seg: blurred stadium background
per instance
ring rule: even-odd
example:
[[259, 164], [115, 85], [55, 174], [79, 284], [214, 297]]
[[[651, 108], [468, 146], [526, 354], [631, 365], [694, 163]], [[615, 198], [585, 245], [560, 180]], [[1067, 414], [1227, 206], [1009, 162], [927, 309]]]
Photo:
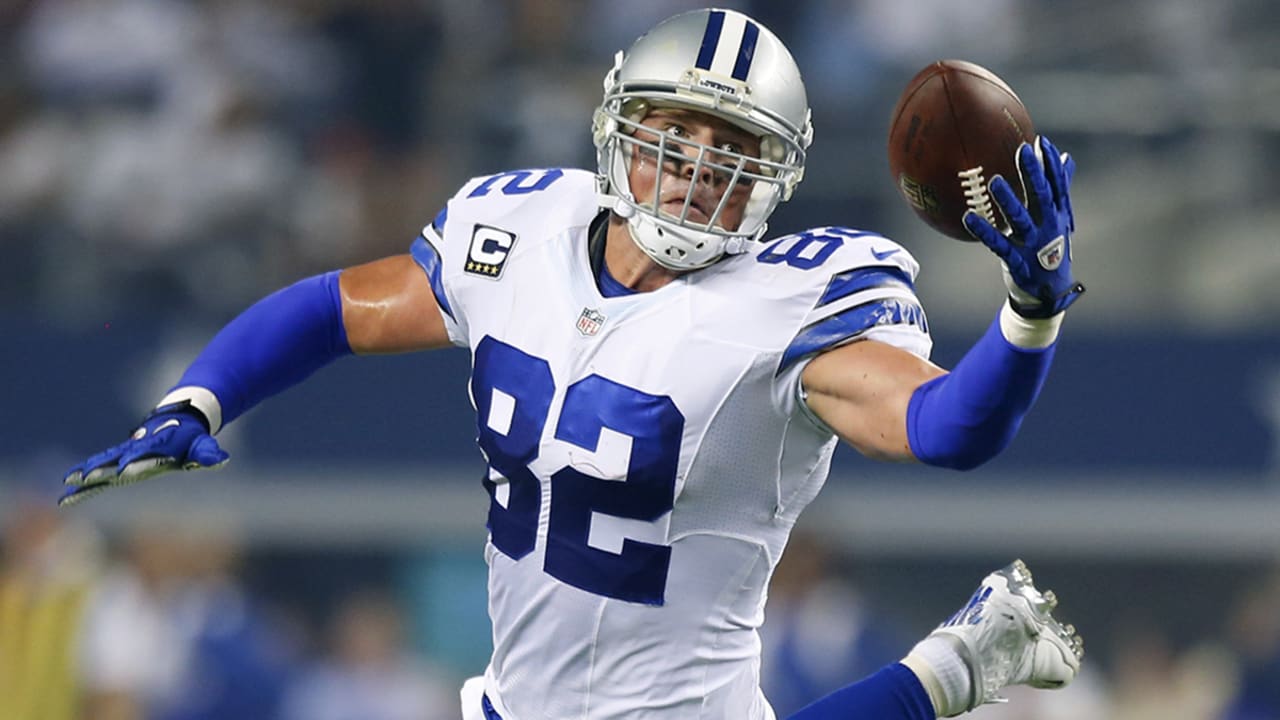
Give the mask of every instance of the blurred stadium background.
[[[489, 647], [481, 544], [486, 503], [465, 388], [466, 353], [343, 361], [246, 416], [222, 435], [234, 461], [228, 468], [109, 494], [74, 512], [51, 512], [65, 468], [123, 436], [217, 328], [262, 294], [310, 274], [402, 251], [466, 177], [518, 167], [594, 164], [588, 123], [613, 53], [658, 19], [696, 5], [672, 0], [0, 0], [0, 475], [0, 720], [72, 718], [456, 719], [456, 684], [482, 669]], [[971, 474], [873, 464], [844, 451], [775, 582], [766, 629], [768, 686], [779, 711], [892, 659], [962, 601], [983, 573], [1019, 555], [1058, 593], [1088, 642], [1087, 672], [1064, 693], [1014, 693], [1018, 702], [973, 713], [985, 719], [1280, 719], [1280, 209], [1273, 197], [1280, 180], [1280, 5], [1268, 0], [966, 0], [760, 0], [723, 3], [753, 13], [792, 46], [807, 80], [818, 133], [805, 184], [771, 224], [777, 233], [820, 223], [874, 228], [906, 244], [925, 267], [919, 283], [937, 340], [935, 359], [949, 367], [984, 328], [1001, 301], [997, 267], [982, 249], [942, 238], [914, 219], [889, 182], [883, 143], [896, 93], [925, 62], [953, 56], [986, 64], [1014, 85], [1043, 132], [1077, 156], [1078, 267], [1089, 294], [1071, 313], [1050, 383], [1011, 451]]]

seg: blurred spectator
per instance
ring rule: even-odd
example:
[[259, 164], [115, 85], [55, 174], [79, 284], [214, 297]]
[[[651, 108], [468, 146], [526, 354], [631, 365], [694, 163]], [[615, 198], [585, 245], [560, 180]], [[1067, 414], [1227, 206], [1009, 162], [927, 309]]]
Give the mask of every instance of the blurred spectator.
[[86, 692], [86, 716], [116, 720], [142, 720], [149, 717], [148, 708], [175, 701], [189, 647], [172, 621], [173, 609], [182, 580], [180, 553], [168, 532], [139, 531], [129, 540], [125, 558], [110, 570], [90, 600], [86, 617], [81, 665]]
[[229, 535], [202, 525], [160, 523], [140, 525], [128, 540], [125, 559], [114, 568], [90, 601], [81, 663], [88, 693], [87, 716], [115, 720], [220, 720], [224, 718], [272, 718], [276, 713], [285, 682], [289, 656], [284, 645], [264, 622], [257, 608], [239, 587], [233, 572], [236, 553]]
[[431, 3], [404, 2], [400, 0], [363, 0], [359, 2], [335, 3], [323, 25], [323, 31], [340, 54], [343, 72], [335, 125], [357, 129], [366, 136], [382, 161], [392, 161], [419, 144], [426, 130], [429, 113], [429, 71], [439, 61], [440, 27]]
[[1164, 720], [1168, 718], [1183, 720], [1214, 720], [1218, 718], [1233, 682], [1231, 660], [1220, 648], [1204, 646], [1178, 651], [1167, 629], [1153, 624], [1145, 618], [1134, 615], [1118, 625], [1124, 630], [1110, 639], [1113, 652], [1111, 720]]
[[902, 657], [909, 648], [908, 636], [899, 632], [889, 618], [867, 604], [859, 590], [838, 573], [821, 539], [799, 532], [792, 537], [770, 586], [766, 612], [768, 620], [763, 627], [762, 688], [779, 717], [786, 717], [821, 696]]
[[232, 718], [275, 718], [295, 661], [295, 650], [276, 622], [241, 585], [238, 576], [240, 548], [230, 524], [219, 522], [186, 523], [179, 541], [184, 551], [186, 579], [180, 597], [175, 620], [189, 643], [188, 665], [184, 674], [180, 700], [155, 715], [160, 720], [228, 720]]
[[[45, 297], [61, 305], [103, 298], [160, 308], [195, 302], [200, 305], [241, 304], [272, 278], [259, 271], [269, 254], [261, 241], [282, 216], [297, 164], [279, 128], [266, 122], [265, 109], [236, 52], [243, 46], [227, 43], [209, 5], [148, 0], [56, 0], [38, 5], [20, 36], [24, 70], [37, 108], [11, 130], [0, 187], [15, 204], [16, 220], [32, 222], [41, 248], [41, 280], [52, 288]], [[94, 267], [88, 274], [69, 258]]]
[[382, 594], [362, 593], [344, 599], [331, 624], [329, 655], [303, 675], [289, 694], [281, 720], [456, 720], [459, 714], [458, 688], [446, 682], [440, 672], [407, 650], [401, 608], [390, 598]]
[[97, 539], [86, 527], [66, 523], [55, 511], [49, 500], [21, 497], [10, 503], [3, 516], [3, 552], [0, 556], [0, 718], [19, 720], [74, 720], [82, 717], [76, 650], [86, 601], [98, 572]]
[[[464, 178], [502, 166], [592, 165], [588, 117], [614, 53], [652, 20], [701, 5], [691, 0], [622, 4], [597, 0], [442, 0], [430, 3], [395, 0], [204, 0], [10, 0], [0, 10], [0, 236], [2, 297], [41, 303], [43, 312], [73, 317], [109, 303], [134, 309], [229, 312], [300, 276], [400, 249]], [[921, 229], [892, 193], [880, 161], [883, 123], [909, 73], [938, 57], [960, 57], [993, 66], [1022, 91], [1046, 132], [1064, 134], [1091, 181], [1081, 185], [1077, 206], [1089, 206], [1091, 237], [1125, 237], [1085, 271], [1130, 314], [1083, 306], [1077, 321], [1107, 325], [1160, 315], [1211, 327], [1256, 325], [1280, 300], [1269, 281], [1280, 260], [1265, 232], [1276, 166], [1265, 161], [1276, 142], [1275, 52], [1269, 34], [1278, 10], [1264, 3], [1235, 0], [1208, 8], [1189, 0], [1119, 4], [860, 0], [781, 4], [744, 0], [727, 4], [757, 13], [795, 46], [819, 130], [808, 178], [793, 210], [909, 238]], [[945, 245], [912, 244], [925, 267], [956, 267], [928, 280], [955, 301], [932, 308], [936, 314], [987, 315], [987, 297], [970, 278], [980, 256]], [[1161, 282], [1135, 282], [1138, 267]]]
[[568, 0], [520, 0], [505, 17], [507, 40], [488, 61], [491, 70], [476, 77], [476, 84], [466, 94], [472, 119], [467, 132], [477, 154], [468, 165], [476, 175], [507, 167], [594, 166], [594, 154], [591, 144], [591, 113], [602, 97], [602, 80], [612, 65], [612, 55], [591, 59], [585, 54], [581, 20], [582, 4]]
[[1274, 720], [1280, 717], [1280, 568], [1255, 586], [1247, 590], [1229, 618], [1228, 637], [1240, 663], [1240, 684], [1221, 720]]

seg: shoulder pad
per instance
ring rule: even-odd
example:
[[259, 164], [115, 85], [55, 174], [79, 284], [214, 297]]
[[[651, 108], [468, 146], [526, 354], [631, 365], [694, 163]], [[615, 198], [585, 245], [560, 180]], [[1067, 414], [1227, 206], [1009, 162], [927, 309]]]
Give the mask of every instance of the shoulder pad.
[[751, 253], [755, 272], [772, 291], [773, 299], [803, 306], [803, 317], [782, 355], [778, 373], [814, 354], [858, 339], [875, 337], [917, 352], [927, 353], [929, 342], [927, 320], [915, 292], [914, 282], [920, 266], [904, 247], [878, 234], [844, 227], [830, 226], [815, 228], [767, 242]]
[[760, 243], [751, 253], [757, 264], [774, 270], [769, 272], [769, 282], [784, 282], [793, 290], [817, 284], [825, 284], [831, 279], [862, 268], [882, 268], [899, 275], [908, 283], [913, 283], [920, 266], [907, 250], [897, 243], [877, 233], [836, 226], [825, 226], [811, 229]]

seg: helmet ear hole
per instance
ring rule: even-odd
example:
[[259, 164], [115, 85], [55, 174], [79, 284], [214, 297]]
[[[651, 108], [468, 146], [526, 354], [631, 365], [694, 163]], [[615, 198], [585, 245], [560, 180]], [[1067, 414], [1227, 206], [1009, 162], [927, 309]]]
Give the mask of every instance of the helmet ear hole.
[[[620, 115], [628, 120], [638, 123], [647, 115], [650, 109], [650, 104], [646, 99], [633, 97], [623, 102], [619, 112]], [[629, 133], [635, 131], [629, 127], [623, 130]]]

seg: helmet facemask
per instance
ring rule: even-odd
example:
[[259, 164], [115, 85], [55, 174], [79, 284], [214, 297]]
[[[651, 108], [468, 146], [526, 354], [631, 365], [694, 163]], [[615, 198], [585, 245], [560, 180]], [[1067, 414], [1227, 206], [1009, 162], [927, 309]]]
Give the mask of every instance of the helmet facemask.
[[[799, 176], [798, 167], [700, 143], [690, 138], [675, 136], [640, 123], [654, 105], [642, 99], [622, 103], [624, 112], [599, 111], [610, 128], [600, 151], [602, 174], [613, 191], [615, 211], [627, 218], [635, 240], [660, 264], [676, 271], [707, 266], [724, 254], [744, 251], [747, 241], [757, 240], [766, 230], [766, 220], [781, 200], [788, 196]], [[651, 198], [645, 202], [638, 200], [630, 185], [630, 175], [635, 161], [653, 163], [655, 175]], [[663, 208], [660, 200], [674, 176], [692, 175], [678, 213]], [[713, 178], [715, 207], [699, 206], [695, 199], [708, 174]], [[740, 220], [729, 225], [725, 210], [745, 191], [747, 196]], [[667, 102], [666, 106], [706, 113], [702, 108]], [[769, 147], [768, 137], [761, 139], [762, 153]]]
[[[605, 79], [605, 98], [595, 114], [593, 128], [598, 160], [601, 203], [626, 219], [635, 243], [659, 265], [678, 271], [707, 267], [727, 253], [743, 252], [765, 233], [767, 219], [780, 202], [788, 200], [803, 176], [805, 152], [813, 134], [799, 76], [789, 55], [785, 55], [787, 87], [750, 86], [747, 82], [703, 68], [686, 66], [681, 70], [663, 64], [673, 55], [667, 45], [657, 63], [655, 51], [664, 35], [679, 36], [685, 46], [701, 37], [706, 11], [697, 11], [670, 20], [640, 39], [628, 54], [619, 53], [614, 67]], [[707, 145], [641, 123], [656, 108], [676, 108], [717, 117], [760, 139], [759, 158]], [[640, 202], [629, 182], [634, 159], [655, 162], [656, 179], [651, 201]], [[686, 174], [692, 166], [692, 180], [679, 210], [664, 210], [660, 201], [664, 184], [672, 182], [672, 169]], [[698, 185], [708, 172], [714, 179], [715, 207], [697, 207]], [[726, 208], [748, 188], [740, 222], [726, 227]], [[785, 114], [764, 106], [769, 98], [784, 99]], [[771, 56], [781, 58], [786, 50], [773, 38], [779, 50]]]

